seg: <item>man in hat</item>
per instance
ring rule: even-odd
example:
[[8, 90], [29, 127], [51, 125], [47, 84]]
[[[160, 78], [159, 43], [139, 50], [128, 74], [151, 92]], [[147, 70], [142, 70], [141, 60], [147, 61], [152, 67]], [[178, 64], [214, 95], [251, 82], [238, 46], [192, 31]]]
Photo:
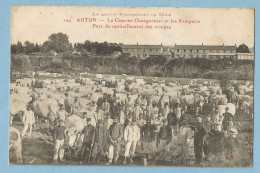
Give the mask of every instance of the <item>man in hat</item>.
[[227, 128], [229, 124], [229, 121], [233, 121], [234, 117], [233, 116], [229, 111], [229, 107], [225, 107], [227, 108], [225, 109], [226, 111], [223, 115], [224, 118], [222, 122], [224, 132], [225, 131], [227, 131]]
[[141, 128], [141, 133], [140, 131], [142, 143], [142, 148], [145, 152], [148, 157], [150, 157], [149, 153], [150, 154], [153, 154], [156, 150], [156, 146], [155, 133], [156, 129], [157, 131], [156, 125], [155, 127], [152, 123], [151, 125], [151, 120], [152, 119], [148, 118], [145, 125]]
[[93, 161], [97, 160], [98, 162], [100, 157], [102, 152], [103, 152], [104, 147], [105, 131], [108, 129], [105, 129], [104, 124], [103, 126], [102, 120], [99, 119], [97, 125], [95, 129], [95, 135], [93, 149], [92, 155]]
[[194, 128], [193, 126], [194, 134], [194, 150], [195, 154], [196, 164], [199, 164], [200, 165], [202, 160], [203, 148], [203, 142], [204, 136], [206, 133], [206, 131], [202, 123], [202, 119], [201, 117], [197, 117], [197, 122], [195, 126]]
[[58, 121], [58, 125], [54, 128], [53, 141], [54, 139], [54, 155], [53, 160], [56, 162], [59, 157], [60, 161], [64, 160], [63, 159], [64, 153], [64, 148], [63, 148], [65, 136], [65, 131], [66, 129], [64, 125], [64, 121], [60, 119], [58, 120], [56, 121]]
[[143, 114], [143, 111], [139, 105], [140, 105], [139, 102], [136, 102], [133, 110], [133, 117], [134, 117], [138, 120], [142, 118], [140, 115]]
[[222, 129], [222, 124], [220, 123], [215, 123], [214, 126], [215, 126], [213, 130], [209, 133], [211, 138], [210, 147], [210, 153], [212, 161], [215, 164], [221, 164], [223, 162], [224, 156], [224, 143], [225, 133]]
[[205, 156], [205, 159], [208, 160], [210, 151], [210, 146], [209, 148], [210, 142], [210, 137], [209, 133], [211, 132], [213, 128], [213, 124], [211, 120], [211, 118], [209, 115], [204, 122], [203, 125], [206, 132], [205, 136], [204, 137], [203, 151]]
[[104, 98], [104, 101], [102, 105], [102, 109], [104, 112], [105, 116], [109, 117], [110, 115], [110, 105], [108, 101], [107, 102], [107, 98]]
[[182, 108], [181, 108], [179, 103], [178, 102], [176, 109], [175, 107], [174, 112], [176, 116], [177, 124], [177, 128], [176, 126], [178, 132], [179, 128], [179, 123], [182, 113]]
[[57, 114], [59, 119], [63, 120], [64, 122], [65, 120], [68, 115], [68, 113], [66, 112], [63, 104], [58, 105], [60, 106], [60, 109]]
[[81, 153], [81, 157], [82, 161], [86, 161], [86, 158], [90, 158], [92, 148], [94, 143], [95, 135], [95, 128], [92, 124], [91, 126], [91, 118], [87, 118], [87, 120], [86, 118], [87, 124], [84, 128], [81, 133], [83, 134], [81, 135], [84, 135], [82, 147]]
[[222, 123], [223, 119], [223, 114], [222, 116], [218, 109], [214, 107], [213, 109], [213, 113], [211, 115], [211, 120], [213, 124], [216, 123]]
[[[125, 155], [124, 153], [125, 159], [123, 163], [124, 164], [126, 164], [127, 160], [128, 159], [130, 155], [130, 162], [134, 162], [133, 161], [132, 159], [135, 153], [136, 145], [137, 143], [140, 139], [140, 130], [138, 126], [137, 125], [136, 118], [133, 118], [131, 123], [130, 121], [129, 124], [130, 125], [127, 125], [124, 131], [125, 150]], [[131, 148], [131, 152], [130, 150]]]
[[163, 125], [160, 129], [158, 136], [159, 150], [163, 150], [166, 149], [167, 145], [168, 146], [172, 139], [172, 132], [171, 128], [168, 124], [167, 120], [165, 119], [161, 120], [163, 121]]
[[116, 164], [118, 160], [120, 151], [120, 147], [123, 136], [123, 131], [122, 127], [118, 122], [117, 118], [114, 115], [113, 120], [113, 124], [110, 126], [108, 135], [109, 141], [108, 155], [109, 161], [107, 164], [107, 165], [111, 165], [114, 158], [114, 163]]
[[24, 111], [24, 113], [22, 121], [24, 125], [23, 132], [22, 130], [21, 136], [23, 137], [27, 131], [29, 127], [29, 132], [28, 136], [30, 136], [32, 132], [32, 127], [35, 122], [35, 118], [34, 114], [32, 110], [32, 105], [28, 105], [26, 111]]
[[180, 126], [177, 138], [177, 145], [178, 153], [178, 157], [182, 162], [185, 166], [186, 164], [188, 153], [188, 148], [190, 141], [192, 137], [192, 129], [188, 126], [188, 122], [187, 119], [184, 119], [182, 122], [182, 124]]
[[238, 154], [237, 151], [238, 153], [239, 146], [239, 142], [237, 138], [237, 136], [238, 132], [236, 128], [231, 128], [229, 131], [229, 136], [225, 139], [224, 143], [225, 149], [225, 156], [226, 156], [225, 158], [229, 160], [234, 160]]

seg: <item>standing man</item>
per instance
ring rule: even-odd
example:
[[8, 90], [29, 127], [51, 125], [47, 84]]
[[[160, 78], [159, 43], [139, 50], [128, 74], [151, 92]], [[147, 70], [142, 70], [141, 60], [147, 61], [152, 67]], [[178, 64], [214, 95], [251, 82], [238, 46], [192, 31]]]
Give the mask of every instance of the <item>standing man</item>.
[[204, 126], [206, 133], [204, 137], [203, 151], [205, 156], [206, 160], [208, 160], [210, 151], [210, 146], [209, 148], [210, 142], [210, 138], [209, 134], [211, 130], [212, 132], [213, 126], [213, 124], [211, 120], [211, 119], [210, 115], [209, 117], [207, 117], [204, 123]]
[[188, 121], [185, 119], [184, 119], [179, 129], [178, 138], [177, 136], [178, 153], [179, 158], [185, 166], [186, 164], [188, 152], [188, 148], [190, 141], [192, 137], [191, 137], [192, 135], [191, 134], [192, 130], [191, 129], [188, 125]]
[[35, 119], [34, 114], [32, 110], [32, 105], [28, 105], [27, 108], [27, 109], [28, 110], [24, 111], [23, 120], [24, 128], [21, 135], [23, 137], [27, 131], [29, 127], [29, 132], [28, 136], [31, 136], [32, 130], [32, 126], [35, 122]]
[[213, 164], [222, 164], [224, 157], [224, 145], [225, 133], [222, 129], [222, 124], [220, 123], [215, 123], [215, 127], [210, 133], [211, 138], [210, 148]]
[[168, 146], [172, 139], [172, 132], [171, 128], [168, 124], [166, 119], [163, 120], [163, 125], [160, 129], [158, 136], [159, 146], [159, 150], [163, 150], [167, 148], [168, 150]]
[[224, 118], [222, 122], [224, 132], [225, 130], [226, 132], [230, 121], [234, 122], [233, 121], [234, 117], [233, 116], [229, 111], [229, 107], [226, 107], [225, 111], [226, 109], [226, 111], [223, 115]]
[[194, 128], [194, 150], [195, 154], [196, 164], [200, 165], [202, 160], [203, 148], [203, 142], [204, 136], [206, 133], [206, 132], [202, 123], [202, 119], [201, 117], [197, 117], [197, 123]]
[[216, 123], [222, 123], [223, 118], [223, 114], [222, 116], [221, 113], [220, 114], [218, 109], [214, 107], [213, 110], [213, 112], [211, 116], [211, 120], [213, 124]]
[[109, 143], [108, 154], [109, 162], [105, 164], [107, 165], [111, 165], [114, 158], [114, 163], [116, 164], [118, 160], [120, 151], [120, 147], [121, 143], [120, 143], [123, 137], [123, 130], [121, 125], [119, 125], [118, 121], [114, 115], [113, 120], [113, 124], [110, 126], [109, 131], [108, 137], [109, 139]]
[[102, 120], [98, 120], [97, 127], [96, 125], [95, 131], [95, 135], [93, 149], [92, 155], [93, 161], [95, 161], [99, 162], [99, 160], [100, 156], [103, 151], [104, 147], [105, 133], [105, 132], [107, 129], [106, 130], [103, 124], [102, 125]]
[[58, 118], [64, 121], [65, 121], [65, 120], [68, 115], [68, 113], [66, 112], [63, 104], [60, 104], [60, 111], [56, 114], [58, 114]]
[[107, 102], [107, 98], [104, 98], [104, 101], [102, 105], [102, 110], [103, 108], [104, 114], [107, 118], [108, 117], [110, 116], [110, 105], [108, 101]]
[[[126, 144], [125, 148], [125, 152], [124, 157], [125, 155], [125, 159], [123, 163], [124, 164], [126, 164], [127, 160], [128, 157], [129, 159], [129, 153], [130, 155], [130, 162], [134, 162], [133, 161], [132, 159], [135, 153], [136, 145], [137, 143], [140, 139], [140, 130], [138, 126], [135, 118], [133, 118], [132, 121], [133, 122], [128, 124], [130, 125], [127, 125], [124, 131], [124, 140]], [[131, 152], [130, 150], [131, 148]]]
[[177, 106], [174, 110], [174, 112], [176, 116], [177, 123], [176, 126], [178, 132], [179, 130], [179, 124], [182, 113], [182, 109], [178, 103]]
[[65, 137], [65, 132], [64, 121], [60, 119], [61, 120], [56, 120], [58, 121], [58, 125], [54, 128], [54, 134], [53, 138], [54, 142], [54, 159], [53, 157], [54, 162], [57, 162], [58, 157], [59, 158], [61, 162], [63, 159], [64, 154], [64, 150], [63, 146]]
[[83, 136], [84, 135], [82, 147], [81, 153], [81, 157], [82, 161], [86, 161], [86, 158], [88, 158], [88, 162], [91, 154], [91, 151], [94, 143], [95, 135], [95, 128], [92, 124], [91, 126], [91, 118], [87, 118], [86, 121], [87, 119], [87, 124], [82, 131]]
[[157, 130], [156, 125], [155, 127], [152, 123], [151, 125], [151, 120], [152, 119], [148, 118], [146, 124], [141, 128], [141, 132], [142, 146], [143, 150], [145, 150], [146, 155], [148, 158], [150, 157], [149, 154], [153, 154], [156, 150], [155, 132]]

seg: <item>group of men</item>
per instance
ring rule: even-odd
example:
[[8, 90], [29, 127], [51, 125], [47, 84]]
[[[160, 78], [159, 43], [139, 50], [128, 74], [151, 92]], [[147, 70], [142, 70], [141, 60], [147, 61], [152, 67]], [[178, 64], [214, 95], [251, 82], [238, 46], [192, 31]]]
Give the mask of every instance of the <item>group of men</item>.
[[[187, 108], [179, 104], [172, 105], [167, 102], [163, 102], [163, 97], [155, 104], [140, 94], [135, 101], [133, 107], [129, 102], [128, 96], [125, 102], [117, 102], [114, 95], [105, 95], [96, 102], [92, 102], [92, 106], [95, 107], [95, 113], [85, 112], [82, 118], [86, 121], [86, 125], [80, 133], [83, 137], [83, 142], [78, 154], [79, 162], [97, 162], [101, 159], [107, 158], [108, 162], [105, 164], [110, 165], [114, 162], [116, 165], [121, 154], [123, 153], [123, 165], [133, 161], [137, 146], [147, 159], [156, 156], [156, 152], [165, 151], [165, 150], [177, 153], [176, 158], [184, 164], [186, 164], [188, 157], [188, 149], [194, 136], [194, 148], [196, 164], [202, 165], [203, 159], [212, 161], [221, 164], [224, 159], [233, 159], [238, 149], [237, 131], [233, 123], [233, 116], [229, 111], [227, 106], [225, 113], [221, 115], [216, 109], [211, 108], [209, 112], [204, 112], [200, 109], [198, 109], [190, 115], [187, 114]], [[58, 158], [63, 161], [64, 151], [64, 139], [66, 142], [66, 130], [64, 126], [64, 122], [69, 114], [63, 116], [59, 116], [57, 124], [54, 129], [54, 141], [55, 145], [54, 158], [55, 162]], [[74, 109], [71, 114], [77, 114], [77, 110]], [[174, 150], [170, 150], [171, 146], [176, 146]], [[61, 113], [65, 109], [61, 106]], [[123, 147], [125, 152], [120, 152]]]

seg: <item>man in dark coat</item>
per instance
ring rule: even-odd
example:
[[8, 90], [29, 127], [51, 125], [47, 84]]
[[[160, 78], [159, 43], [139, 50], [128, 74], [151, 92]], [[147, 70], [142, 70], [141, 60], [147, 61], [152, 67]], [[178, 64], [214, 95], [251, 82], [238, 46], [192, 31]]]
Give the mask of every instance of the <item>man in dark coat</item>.
[[[81, 156], [82, 161], [89, 161], [90, 156], [92, 148], [94, 143], [95, 135], [95, 128], [92, 124], [91, 126], [91, 118], [87, 118], [87, 124], [82, 131], [83, 136], [84, 135], [82, 147]], [[88, 160], [85, 159], [88, 158]]]
[[120, 146], [122, 141], [123, 135], [124, 134], [122, 126], [119, 124], [117, 119], [114, 115], [113, 120], [113, 124], [110, 126], [108, 134], [109, 142], [108, 154], [109, 162], [105, 164], [107, 165], [111, 165], [114, 158], [114, 163], [116, 164], [118, 160], [120, 151]]
[[230, 112], [227, 111], [229, 111], [229, 107], [226, 107], [225, 111], [226, 109], [226, 111], [223, 115], [224, 118], [222, 122], [224, 132], [225, 131], [227, 131], [227, 128], [229, 124], [229, 121], [233, 121], [234, 117], [233, 116]]
[[239, 142], [237, 138], [237, 133], [238, 133], [236, 128], [231, 128], [229, 131], [229, 136], [225, 139], [224, 143], [225, 149], [225, 155], [227, 160], [231, 160], [231, 161], [235, 159], [236, 159], [237, 155], [238, 157]]
[[[95, 132], [95, 137], [94, 142], [92, 155], [93, 161], [99, 161], [100, 156], [103, 151], [105, 138], [105, 132], [107, 129], [106, 130], [103, 124], [102, 125], [102, 120], [98, 120], [97, 127], [96, 125]], [[97, 157], [98, 155], [98, 159]]]
[[195, 154], [196, 164], [201, 164], [203, 151], [203, 142], [204, 136], [206, 133], [205, 129], [202, 122], [202, 118], [201, 117], [197, 117], [197, 122], [195, 126], [194, 128], [193, 126], [194, 134], [194, 150]]
[[224, 154], [224, 146], [225, 132], [220, 128], [222, 128], [222, 124], [220, 123], [215, 123], [215, 128], [209, 133], [211, 137], [210, 148], [210, 154], [212, 158], [212, 162], [215, 164], [221, 164], [223, 162]]
[[157, 129], [155, 125], [151, 124], [151, 120], [152, 119], [148, 118], [146, 123], [141, 129], [141, 133], [140, 133], [141, 135], [142, 147], [145, 152], [147, 157], [151, 157], [148, 155], [156, 151], [156, 147], [155, 132]]
[[206, 132], [206, 133], [204, 137], [203, 151], [205, 156], [206, 160], [208, 160], [210, 151], [209, 142], [210, 144], [210, 138], [209, 134], [211, 130], [212, 132], [213, 126], [213, 122], [212, 124], [211, 118], [209, 115], [204, 122], [204, 128]]
[[163, 125], [160, 129], [158, 136], [159, 146], [159, 150], [163, 150], [167, 148], [168, 144], [171, 142], [172, 138], [172, 130], [170, 126], [168, 124], [166, 119], [163, 120]]

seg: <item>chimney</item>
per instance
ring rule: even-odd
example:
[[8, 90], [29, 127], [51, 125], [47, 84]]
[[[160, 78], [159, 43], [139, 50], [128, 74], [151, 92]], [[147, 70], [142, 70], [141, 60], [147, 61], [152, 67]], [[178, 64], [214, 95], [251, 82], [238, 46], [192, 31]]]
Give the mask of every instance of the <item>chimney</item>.
[[175, 47], [177, 45], [175, 42]]
[[138, 46], [138, 41], [137, 44]]
[[161, 45], [162, 47], [162, 42]]
[[223, 42], [223, 46], [224, 48], [224, 44]]
[[202, 45], [203, 47], [203, 42]]

